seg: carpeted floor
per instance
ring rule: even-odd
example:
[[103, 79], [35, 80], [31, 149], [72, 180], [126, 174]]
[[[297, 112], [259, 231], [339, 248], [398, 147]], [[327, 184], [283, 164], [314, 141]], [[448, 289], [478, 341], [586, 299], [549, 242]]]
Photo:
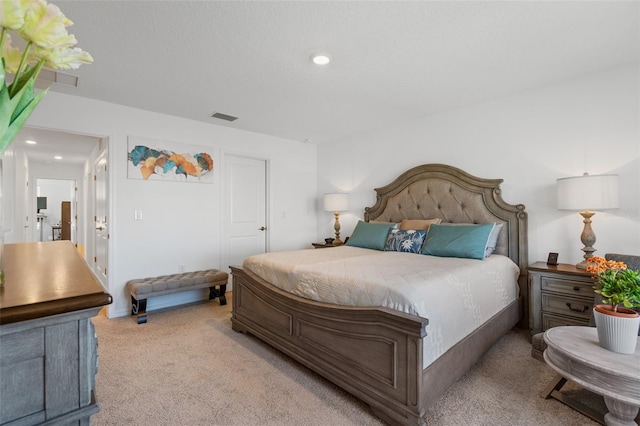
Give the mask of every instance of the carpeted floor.
[[[384, 423], [375, 417], [366, 405], [316, 374], [251, 336], [234, 332], [230, 325], [231, 300], [228, 305], [221, 306], [215, 301], [150, 313], [148, 324], [138, 325], [133, 317], [109, 320], [102, 314], [94, 319], [99, 341], [99, 366], [96, 389], [97, 399], [102, 410], [92, 418], [94, 426], [109, 425], [380, 425]], [[540, 395], [555, 373], [543, 363], [531, 357], [527, 331], [512, 331], [501, 339], [472, 370], [450, 388], [425, 415], [428, 425], [593, 425], [597, 423], [556, 401], [543, 399]]]

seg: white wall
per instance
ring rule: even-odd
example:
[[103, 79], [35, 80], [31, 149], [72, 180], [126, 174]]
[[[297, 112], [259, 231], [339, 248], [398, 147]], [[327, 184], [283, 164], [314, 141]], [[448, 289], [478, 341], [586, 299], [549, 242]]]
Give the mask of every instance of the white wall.
[[[57, 93], [49, 91], [26, 125], [108, 138], [110, 168], [109, 172], [110, 216], [110, 255], [108, 270], [109, 290], [115, 301], [109, 308], [109, 317], [128, 315], [130, 307], [126, 284], [130, 279], [176, 273], [179, 264], [186, 264], [186, 271], [212, 268], [226, 269], [227, 265], [220, 265], [221, 252], [221, 180], [222, 154], [227, 152], [269, 160], [270, 221], [268, 225], [271, 250], [306, 248], [316, 237], [316, 219], [315, 202], [317, 187], [317, 159], [316, 146], [239, 130]], [[207, 147], [214, 155], [214, 184], [209, 184], [133, 180], [127, 178], [127, 139], [129, 135]], [[204, 297], [202, 291], [150, 299], [148, 306], [150, 310]], [[134, 212], [143, 209], [143, 221], [134, 221]]]
[[[593, 228], [597, 238], [595, 246], [598, 256], [610, 252], [640, 254], [640, 90], [638, 66], [630, 66], [592, 75], [541, 89], [521, 93], [517, 95], [438, 114], [320, 146], [318, 151], [319, 193], [341, 190], [351, 193], [350, 210], [341, 216], [342, 235], [349, 236], [358, 218], [363, 218], [364, 207], [375, 204], [374, 188], [389, 183], [405, 170], [424, 163], [443, 163], [455, 166], [482, 178], [503, 178], [502, 193], [505, 201], [514, 204], [524, 203], [529, 216], [529, 262], [545, 260], [549, 251], [559, 252], [559, 262], [576, 263], [582, 259], [582, 244], [579, 238], [583, 226], [580, 214], [556, 209], [555, 184], [557, 178], [580, 175], [587, 170], [591, 174], [615, 173], [620, 175], [620, 210], [597, 213], [593, 218]], [[332, 215], [327, 213], [318, 220], [318, 235], [332, 236]]]

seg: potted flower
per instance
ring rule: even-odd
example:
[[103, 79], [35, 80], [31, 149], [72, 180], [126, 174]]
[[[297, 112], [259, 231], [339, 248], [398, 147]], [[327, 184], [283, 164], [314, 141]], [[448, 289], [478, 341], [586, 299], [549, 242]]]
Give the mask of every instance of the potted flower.
[[640, 272], [628, 269], [625, 263], [609, 260], [599, 257], [590, 257], [588, 261], [587, 271], [592, 273], [595, 281], [595, 293], [601, 295], [605, 304], [599, 304], [594, 307], [594, 316], [600, 345], [606, 349], [621, 353], [634, 353], [638, 338], [638, 331], [640, 327], [640, 315], [635, 311], [629, 308], [640, 306]]

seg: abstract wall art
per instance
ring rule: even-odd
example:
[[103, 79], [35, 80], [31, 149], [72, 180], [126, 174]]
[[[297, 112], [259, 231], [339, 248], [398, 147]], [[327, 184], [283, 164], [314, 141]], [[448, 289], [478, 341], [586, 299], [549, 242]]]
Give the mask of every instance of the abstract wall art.
[[150, 139], [133, 136], [128, 136], [128, 178], [133, 179], [170, 181], [175, 182], [190, 182], [213, 183], [213, 171], [214, 165], [211, 148]]

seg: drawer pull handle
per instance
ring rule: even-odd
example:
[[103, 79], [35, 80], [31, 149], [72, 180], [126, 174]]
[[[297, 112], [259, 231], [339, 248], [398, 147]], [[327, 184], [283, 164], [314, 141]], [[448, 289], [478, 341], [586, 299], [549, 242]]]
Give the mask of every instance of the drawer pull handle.
[[571, 303], [567, 302], [566, 305], [572, 311], [582, 313], [586, 312], [589, 308], [589, 306], [585, 305], [583, 309], [575, 308], [574, 309], [571, 305]]
[[580, 287], [579, 286], [575, 286], [573, 287], [574, 291], [579, 291], [580, 289]]

